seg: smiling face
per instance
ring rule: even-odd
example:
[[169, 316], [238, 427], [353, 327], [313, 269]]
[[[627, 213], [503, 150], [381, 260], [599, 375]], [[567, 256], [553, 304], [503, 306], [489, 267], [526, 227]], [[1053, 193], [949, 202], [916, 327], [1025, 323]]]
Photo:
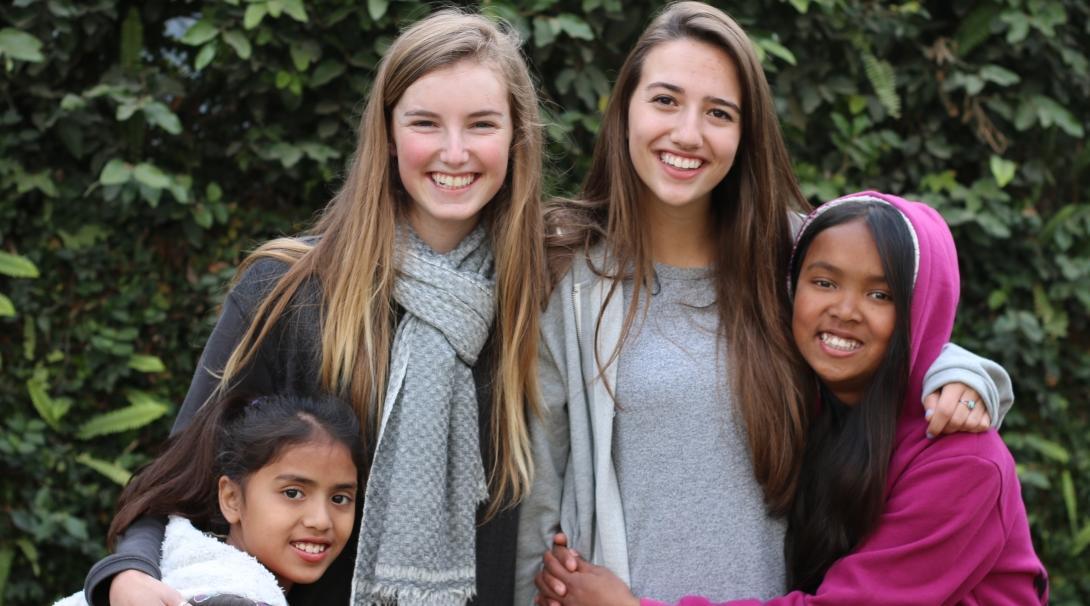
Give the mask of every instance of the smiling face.
[[845, 404], [855, 404], [860, 400], [871, 378], [883, 362], [895, 328], [896, 309], [873, 236], [862, 218], [830, 227], [814, 237], [802, 262], [795, 294], [792, 326], [795, 342], [801, 354], [826, 386]]
[[393, 109], [390, 124], [399, 178], [412, 200], [408, 215], [410, 223], [421, 238], [440, 253], [453, 248], [473, 229], [483, 208], [498, 192], [505, 180], [513, 134], [513, 128], [507, 88], [495, 69], [475, 61], [466, 60], [428, 73], [409, 86]]
[[644, 199], [651, 203], [700, 212], [707, 212], [711, 191], [727, 174], [733, 164], [742, 133], [741, 115], [742, 93], [734, 61], [722, 49], [687, 37], [659, 44], [649, 51], [642, 66], [640, 79], [629, 102], [628, 115], [628, 148], [635, 169], [644, 187]]
[[241, 486], [225, 476], [219, 478], [220, 509], [230, 526], [227, 543], [252, 555], [275, 575], [285, 591], [295, 583], [313, 583], [321, 576], [343, 548], [352, 531], [354, 524], [357, 470], [347, 447], [327, 439], [307, 442], [286, 447], [278, 458], [248, 476]]

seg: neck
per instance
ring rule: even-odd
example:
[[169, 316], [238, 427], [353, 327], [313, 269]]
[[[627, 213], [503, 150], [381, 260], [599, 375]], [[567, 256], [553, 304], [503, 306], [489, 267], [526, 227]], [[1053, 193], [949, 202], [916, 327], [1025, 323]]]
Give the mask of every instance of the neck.
[[646, 213], [653, 259], [656, 262], [668, 265], [687, 268], [712, 266], [715, 258], [715, 241], [709, 201], [695, 201], [680, 207], [665, 204], [660, 201], [646, 201], [643, 205]]
[[439, 222], [430, 217], [421, 216], [421, 213], [409, 211], [408, 221], [417, 235], [433, 250], [440, 254], [448, 253], [456, 247], [477, 225], [479, 214], [464, 220], [455, 222]]

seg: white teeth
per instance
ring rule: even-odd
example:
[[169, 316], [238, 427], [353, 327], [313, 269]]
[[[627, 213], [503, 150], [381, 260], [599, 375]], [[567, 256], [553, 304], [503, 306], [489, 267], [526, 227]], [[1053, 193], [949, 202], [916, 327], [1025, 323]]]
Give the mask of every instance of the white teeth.
[[475, 176], [471, 174], [467, 175], [453, 175], [441, 173], [431, 173], [432, 180], [439, 186], [452, 189], [456, 189], [468, 186], [475, 180]]
[[308, 553], [315, 554], [324, 552], [327, 548], [328, 545], [299, 542], [292, 543], [292, 546]]
[[686, 158], [681, 157], [668, 152], [662, 152], [660, 156], [661, 161], [676, 168], [691, 170], [698, 168], [703, 164], [703, 160]]
[[848, 352], [849, 351], [853, 351], [861, 347], [862, 343], [853, 339], [842, 338], [828, 333], [820, 333], [819, 337], [823, 343], [834, 349]]

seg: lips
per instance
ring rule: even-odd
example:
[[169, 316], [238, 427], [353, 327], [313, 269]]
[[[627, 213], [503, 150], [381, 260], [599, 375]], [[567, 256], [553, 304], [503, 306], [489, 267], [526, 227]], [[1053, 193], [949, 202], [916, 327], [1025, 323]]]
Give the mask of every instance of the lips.
[[673, 168], [684, 171], [693, 171], [700, 168], [704, 164], [704, 160], [695, 157], [685, 156], [670, 152], [663, 151], [659, 154], [659, 158], [662, 163]]
[[837, 353], [848, 354], [852, 353], [862, 348], [863, 343], [856, 339], [849, 337], [837, 335], [829, 332], [819, 332], [818, 338], [825, 348]]
[[432, 181], [440, 188], [452, 190], [463, 189], [474, 183], [479, 175], [475, 173], [453, 174], [437, 172], [433, 172], [429, 174]]
[[304, 560], [308, 562], [318, 562], [325, 558], [330, 550], [330, 543], [322, 541], [306, 540], [308, 541], [294, 541], [290, 543], [296, 554]]

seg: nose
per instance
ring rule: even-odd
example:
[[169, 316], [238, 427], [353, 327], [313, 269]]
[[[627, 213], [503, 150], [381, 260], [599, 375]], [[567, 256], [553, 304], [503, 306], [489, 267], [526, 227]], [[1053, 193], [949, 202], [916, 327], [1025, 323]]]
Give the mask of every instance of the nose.
[[860, 321], [861, 317], [860, 308], [861, 298], [860, 294], [841, 291], [840, 295], [830, 307], [830, 314], [834, 317], [842, 321], [849, 322], [855, 322]]
[[702, 136], [701, 127], [701, 111], [699, 107], [691, 107], [677, 114], [677, 120], [670, 134], [670, 139], [672, 143], [683, 149], [690, 149], [700, 146]]
[[466, 163], [469, 158], [469, 153], [465, 143], [463, 134], [460, 129], [450, 129], [446, 133], [442, 149], [440, 153], [440, 160], [444, 163], [451, 166], [457, 166]]
[[329, 511], [329, 504], [318, 500], [314, 500], [309, 504], [304, 513], [302, 521], [303, 525], [308, 528], [320, 532], [326, 532], [332, 525], [332, 517]]

